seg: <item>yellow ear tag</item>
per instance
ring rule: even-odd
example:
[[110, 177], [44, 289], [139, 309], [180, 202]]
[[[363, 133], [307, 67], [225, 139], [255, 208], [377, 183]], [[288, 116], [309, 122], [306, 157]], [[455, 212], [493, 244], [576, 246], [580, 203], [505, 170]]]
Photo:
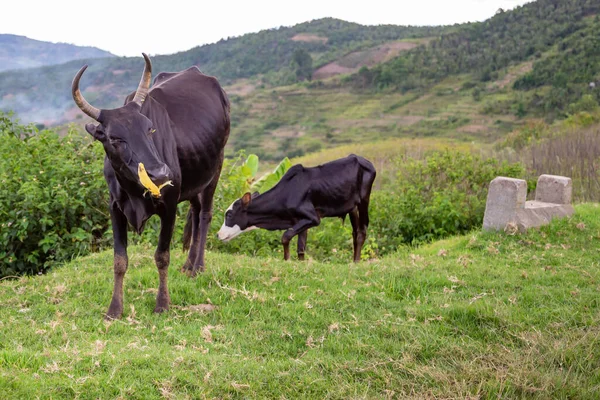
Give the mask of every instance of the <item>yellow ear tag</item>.
[[138, 163], [138, 174], [140, 182], [151, 194], [153, 196], [157, 198], [161, 196], [160, 191], [164, 186], [168, 185], [173, 186], [172, 181], [170, 180], [160, 185], [161, 186], [156, 186], [152, 181], [148, 175], [143, 164], [144, 163]]

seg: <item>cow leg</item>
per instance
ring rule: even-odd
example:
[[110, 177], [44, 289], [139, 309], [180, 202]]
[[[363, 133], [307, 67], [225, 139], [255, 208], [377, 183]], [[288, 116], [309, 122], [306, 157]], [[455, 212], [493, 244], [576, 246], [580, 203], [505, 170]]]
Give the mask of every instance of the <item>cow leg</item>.
[[359, 213], [356, 207], [349, 214], [350, 219], [352, 227], [353, 245], [353, 258], [354, 262], [360, 261], [361, 250], [358, 244], [359, 222]]
[[368, 198], [367, 202], [361, 203], [358, 208], [358, 216], [357, 243], [357, 256], [355, 251], [355, 257], [354, 261], [359, 263], [360, 259], [361, 251], [367, 236], [367, 230], [369, 222], [368, 207]]
[[193, 274], [193, 268], [195, 264], [195, 261], [198, 255], [198, 248], [200, 232], [199, 228], [200, 222], [200, 212], [201, 208], [200, 199], [200, 195], [190, 200], [190, 209], [188, 218], [191, 219], [186, 223], [191, 225], [191, 244], [186, 262], [183, 266], [181, 271], [189, 275]]
[[299, 260], [304, 261], [305, 257], [305, 250], [306, 246], [308, 229], [301, 232], [298, 235], [297, 250], [298, 258]]
[[201, 207], [199, 227], [199, 238], [197, 252], [197, 256], [194, 262], [192, 273], [192, 276], [195, 276], [197, 272], [205, 272], [205, 250], [207, 237], [213, 215], [213, 201], [214, 195], [221, 171], [222, 163], [222, 158], [215, 176], [208, 186], [203, 191], [200, 197]]
[[110, 211], [114, 243], [114, 285], [112, 299], [105, 317], [108, 320], [117, 319], [121, 317], [123, 312], [123, 280], [128, 267], [127, 242], [127, 221], [125, 216], [117, 206], [116, 204], [112, 204]]
[[168, 269], [170, 261], [170, 244], [175, 222], [176, 208], [175, 206], [169, 207], [165, 214], [161, 216], [161, 226], [157, 248], [154, 255], [159, 277], [159, 285], [154, 312], [157, 313], [163, 312], [169, 309], [170, 298], [167, 285]]
[[293, 237], [303, 232], [312, 227], [318, 226], [321, 221], [317, 218], [313, 219], [303, 219], [298, 222], [291, 228], [284, 232], [282, 236], [282, 242], [284, 249], [284, 260], [289, 260], [290, 258], [289, 243]]

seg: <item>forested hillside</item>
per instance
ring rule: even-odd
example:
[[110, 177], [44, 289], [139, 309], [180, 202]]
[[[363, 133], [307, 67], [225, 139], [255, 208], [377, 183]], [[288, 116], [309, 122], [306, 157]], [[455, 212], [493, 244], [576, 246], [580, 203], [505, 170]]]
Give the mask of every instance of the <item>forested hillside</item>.
[[7, 34], [0, 34], [0, 71], [15, 69], [39, 67], [45, 65], [61, 64], [74, 59], [108, 57], [112, 57], [112, 53], [93, 47], [85, 47], [64, 43], [53, 43], [35, 40], [22, 36]]
[[[528, 96], [524, 111], [528, 111], [555, 116], [565, 111], [568, 105], [578, 99], [588, 84], [600, 78], [600, 49], [598, 19], [596, 15], [600, 9], [600, 3], [593, 0], [539, 0], [506, 12], [500, 10], [491, 18], [481, 23], [466, 25], [452, 33], [442, 34], [440, 38], [431, 41], [428, 46], [422, 46], [401, 55], [393, 60], [370, 69], [364, 68], [350, 79], [356, 88], [394, 88], [401, 91], [422, 90], [450, 76], [468, 73], [474, 75], [474, 82], [488, 82], [496, 80], [507, 67], [529, 60], [535, 62], [533, 71], [527, 74], [515, 83], [515, 89], [528, 90], [545, 86], [549, 89]], [[600, 98], [599, 92], [595, 92], [595, 98]]]
[[[233, 80], [262, 74], [266, 82], [273, 84], [288, 84], [297, 81], [297, 69], [292, 63], [296, 51], [310, 54], [311, 68], [315, 68], [353, 51], [375, 46], [388, 41], [406, 38], [418, 38], [438, 35], [443, 28], [429, 27], [379, 26], [364, 26], [330, 18], [325, 18], [289, 27], [273, 29], [222, 40], [217, 43], [198, 47], [172, 55], [152, 57], [154, 71], [178, 71], [197, 64], [203, 72], [218, 77], [222, 83], [230, 84]], [[141, 57], [92, 59], [86, 58], [61, 65], [28, 70], [0, 73], [0, 110], [16, 112], [22, 120], [50, 123], [50, 124], [72, 120], [75, 115], [67, 113], [73, 106], [69, 88], [74, 75], [85, 62], [90, 65], [81, 84], [86, 96], [100, 107], [116, 106], [121, 103], [125, 95], [136, 87], [144, 63]]]

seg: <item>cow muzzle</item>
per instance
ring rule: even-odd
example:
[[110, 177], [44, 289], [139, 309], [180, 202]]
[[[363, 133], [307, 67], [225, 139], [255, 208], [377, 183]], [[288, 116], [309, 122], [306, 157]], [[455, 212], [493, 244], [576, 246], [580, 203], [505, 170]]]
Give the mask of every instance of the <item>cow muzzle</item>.
[[154, 183], [155, 185], [160, 186], [170, 180], [171, 172], [167, 165], [163, 164], [156, 168], [148, 169], [147, 171], [150, 178]]
[[227, 242], [234, 238], [243, 232], [239, 226], [237, 224], [232, 227], [226, 226], [224, 223], [223, 225], [220, 229], [217, 234], [219, 239], [222, 241]]

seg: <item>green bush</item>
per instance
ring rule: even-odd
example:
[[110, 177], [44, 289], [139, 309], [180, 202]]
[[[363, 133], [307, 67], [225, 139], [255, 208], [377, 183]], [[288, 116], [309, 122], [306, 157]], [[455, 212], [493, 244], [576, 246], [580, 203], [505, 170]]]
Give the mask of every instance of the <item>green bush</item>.
[[520, 164], [501, 163], [493, 159], [484, 159], [468, 153], [446, 151], [434, 153], [422, 160], [400, 160], [397, 166], [398, 171], [396, 180], [383, 190], [373, 194], [372, 199], [370, 232], [374, 236], [381, 254], [397, 248], [400, 244], [415, 244], [469, 231], [482, 225], [489, 182], [497, 176], [523, 177], [525, 170]]
[[2, 188], [0, 195], [0, 276], [42, 273], [54, 262], [67, 260], [92, 251], [103, 244], [103, 233], [108, 227], [108, 192], [102, 174], [103, 149], [98, 145], [93, 145], [89, 139], [70, 131], [63, 138], [51, 130], [38, 131], [35, 127], [23, 127], [8, 116], [0, 113], [0, 171]]

